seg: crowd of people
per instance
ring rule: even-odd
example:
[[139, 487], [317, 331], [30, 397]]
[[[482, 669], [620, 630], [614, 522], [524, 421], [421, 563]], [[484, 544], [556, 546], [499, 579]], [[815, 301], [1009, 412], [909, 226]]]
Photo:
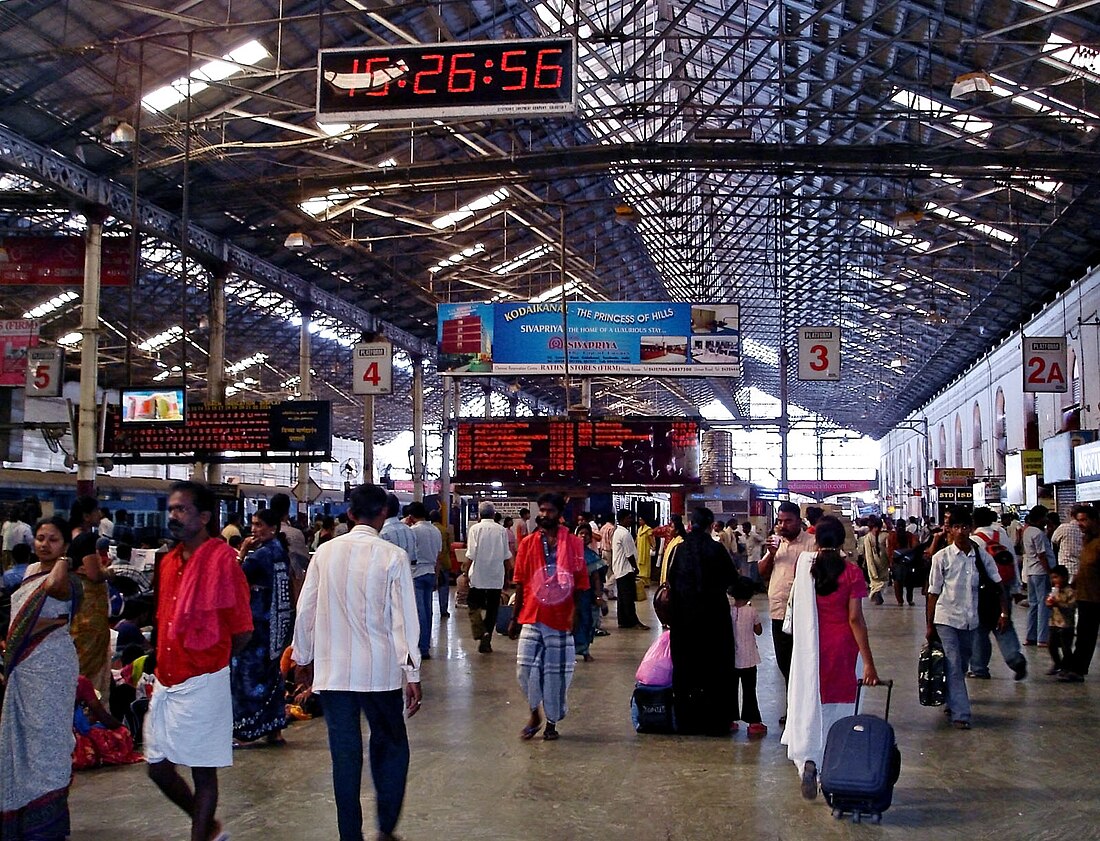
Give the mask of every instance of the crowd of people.
[[[104, 512], [93, 498], [78, 498], [68, 517], [41, 518], [33, 500], [8, 511], [3, 527], [4, 588], [10, 593], [0, 719], [0, 766], [4, 838], [65, 838], [69, 831], [67, 796], [72, 770], [90, 761], [133, 762], [140, 742], [151, 780], [191, 818], [193, 841], [223, 841], [228, 837], [217, 817], [217, 769], [232, 765], [234, 749], [282, 746], [289, 713], [322, 712], [326, 721], [340, 838], [362, 838], [363, 717], [367, 717], [379, 839], [392, 838], [402, 809], [410, 756], [405, 720], [421, 709], [420, 668], [431, 655], [433, 603], [438, 598], [440, 622], [450, 615], [451, 532], [420, 501], [405, 505], [373, 484], [352, 489], [347, 514], [298, 525], [290, 520], [290, 499], [280, 494], [243, 524], [234, 515], [219, 529], [217, 500], [201, 483], [174, 484], [167, 504], [169, 543], [158, 554], [149, 610], [114, 624], [108, 589], [133, 536], [124, 511]], [[516, 676], [528, 710], [519, 738], [558, 740], [577, 660], [589, 662], [613, 601], [618, 630], [649, 630], [636, 611], [650, 584], [661, 584], [676, 730], [687, 735], [727, 736], [746, 723], [750, 738], [767, 735], [756, 693], [763, 622], [751, 600], [764, 592], [776, 665], [787, 689], [782, 739], [807, 798], [815, 797], [829, 725], [854, 711], [858, 681], [878, 683], [863, 605], [883, 606], [891, 590], [898, 606], [913, 605], [916, 589], [925, 595], [927, 636], [943, 648], [947, 664], [947, 710], [953, 727], [969, 730], [972, 716], [966, 681], [990, 678], [991, 636], [1017, 680], [1028, 675], [1022, 645], [1049, 646], [1052, 677], [1071, 684], [1088, 674], [1100, 624], [1100, 516], [1094, 506], [1076, 505], [1069, 523], [1056, 523], [1042, 505], [1027, 511], [1024, 525], [986, 509], [949, 508], [942, 524], [869, 517], [849, 527], [838, 518], [785, 501], [778, 506], [775, 527], [766, 535], [750, 523], [722, 522], [702, 506], [659, 527], [625, 509], [599, 519], [580, 511], [566, 521], [567, 501], [557, 493], [542, 494], [534, 518], [526, 508], [509, 518], [484, 501], [466, 536], [463, 597], [477, 651], [490, 655], [495, 631], [516, 639]], [[1021, 643], [1012, 621], [1012, 603], [1027, 603], [1026, 633]], [[996, 595], [991, 604], [978, 595], [987, 584]]]

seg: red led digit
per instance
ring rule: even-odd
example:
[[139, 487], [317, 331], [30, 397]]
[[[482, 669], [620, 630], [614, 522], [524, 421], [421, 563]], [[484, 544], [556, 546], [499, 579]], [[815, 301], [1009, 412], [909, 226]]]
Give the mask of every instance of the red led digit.
[[563, 53], [561, 49], [545, 49], [538, 52], [535, 70], [534, 89], [556, 89], [561, 87], [563, 76], [563, 69], [560, 64], [552, 63], [545, 59], [551, 56], [559, 56]]
[[507, 73], [518, 73], [519, 77], [517, 83], [509, 85], [504, 85], [500, 88], [505, 91], [516, 90], [521, 90], [527, 87], [527, 83], [528, 71], [526, 65], [516, 66], [509, 66], [509, 58], [515, 56], [526, 56], [526, 50], [511, 50], [503, 53], [501, 59], [501, 71]]
[[438, 89], [422, 87], [421, 82], [423, 77], [438, 75], [442, 73], [444, 67], [445, 59], [442, 54], [425, 54], [420, 57], [425, 62], [435, 61], [435, 69], [421, 71], [415, 74], [413, 88], [413, 92], [417, 94], [433, 94], [438, 92]]
[[382, 97], [387, 94], [390, 84], [390, 77], [384, 71], [392, 66], [392, 61], [387, 57], [383, 56], [368, 58], [364, 63], [363, 73], [368, 75], [380, 71], [385, 80], [383, 85], [379, 88], [373, 85], [362, 92], [364, 96]]
[[[473, 91], [476, 83], [476, 72], [470, 69], [462, 69], [457, 66], [460, 59], [476, 57], [474, 53], [457, 53], [452, 56], [450, 64], [450, 69], [447, 81], [447, 91], [452, 93], [467, 92]], [[457, 78], [460, 82], [464, 78], [469, 86], [461, 87], [454, 86]]]

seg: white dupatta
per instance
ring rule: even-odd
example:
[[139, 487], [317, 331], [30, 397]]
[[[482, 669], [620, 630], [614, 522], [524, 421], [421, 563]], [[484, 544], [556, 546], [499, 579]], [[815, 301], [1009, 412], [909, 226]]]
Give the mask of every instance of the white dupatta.
[[819, 668], [819, 640], [816, 595], [811, 569], [816, 552], [803, 552], [798, 556], [790, 602], [793, 612], [793, 649], [788, 689], [787, 721], [781, 741], [788, 748], [787, 757], [797, 765], [800, 775], [806, 760], [813, 759], [819, 766], [824, 749], [824, 740]]
[[[821, 703], [819, 642], [820, 641], [816, 591], [811, 571], [817, 552], [804, 552], [798, 557], [791, 599], [794, 610], [793, 629], [793, 649], [789, 683], [787, 723], [781, 741], [788, 749], [788, 757], [796, 766], [801, 776], [806, 760], [814, 760], [820, 772], [829, 728], [839, 719], [855, 713], [855, 705], [851, 703]], [[855, 675], [862, 675], [862, 658], [857, 655]]]

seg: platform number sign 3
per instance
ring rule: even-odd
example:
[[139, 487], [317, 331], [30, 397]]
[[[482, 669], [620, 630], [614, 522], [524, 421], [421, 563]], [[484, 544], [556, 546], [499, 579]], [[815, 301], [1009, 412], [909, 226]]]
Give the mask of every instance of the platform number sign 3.
[[358, 344], [353, 350], [353, 394], [392, 394], [392, 364], [393, 348], [388, 341]]
[[1067, 351], [1067, 343], [1065, 337], [1025, 337], [1023, 341], [1024, 359], [1024, 375], [1023, 391], [1028, 392], [1040, 392], [1063, 393], [1068, 390]]
[[803, 380], [813, 380], [834, 381], [840, 379], [840, 332], [838, 327], [799, 327], [798, 332], [798, 379]]

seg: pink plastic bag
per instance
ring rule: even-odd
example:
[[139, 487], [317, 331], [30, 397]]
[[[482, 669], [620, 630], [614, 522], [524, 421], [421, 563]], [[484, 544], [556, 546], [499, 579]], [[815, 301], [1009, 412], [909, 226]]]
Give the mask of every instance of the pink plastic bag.
[[654, 687], [666, 687], [672, 684], [673, 667], [670, 650], [670, 633], [667, 629], [650, 646], [642, 660], [636, 672], [636, 682]]

